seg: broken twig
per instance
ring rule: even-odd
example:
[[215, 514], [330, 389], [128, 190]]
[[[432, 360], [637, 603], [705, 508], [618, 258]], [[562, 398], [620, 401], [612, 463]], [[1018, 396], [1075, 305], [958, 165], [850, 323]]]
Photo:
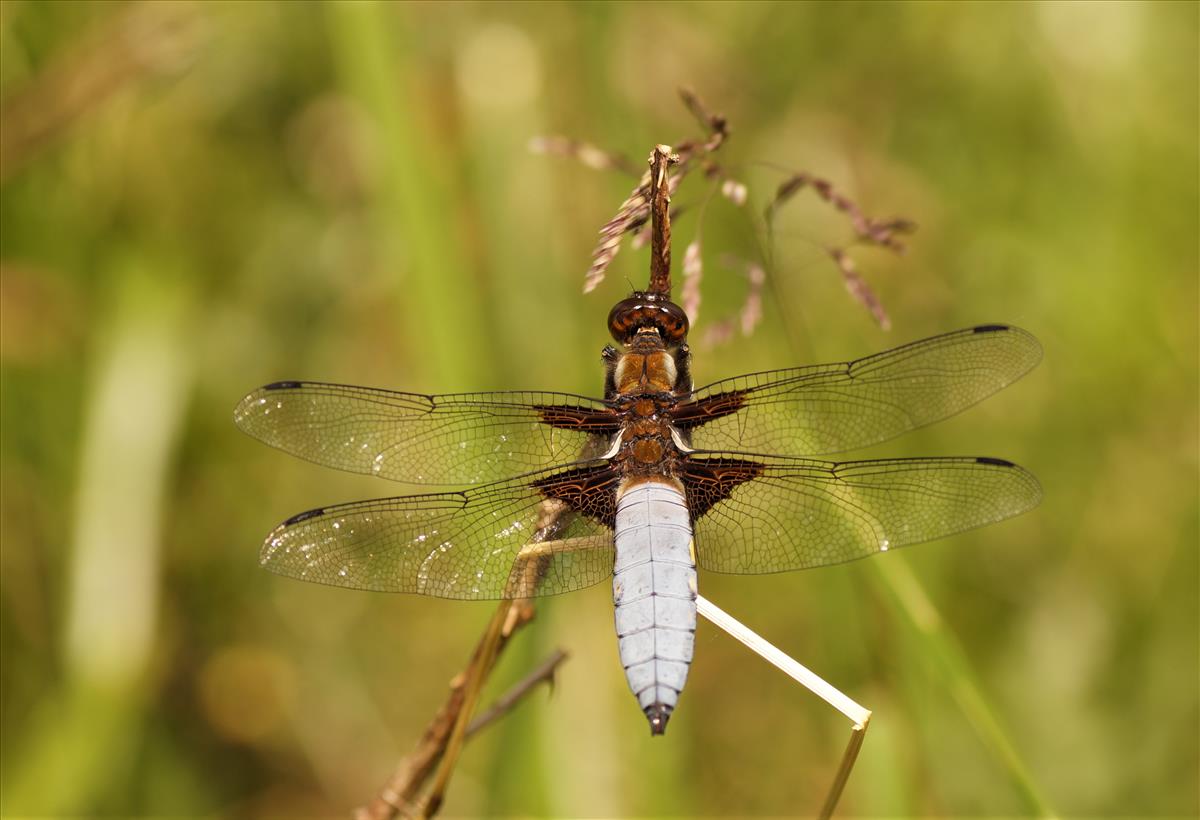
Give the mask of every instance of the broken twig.
[[669, 299], [671, 292], [670, 268], [671, 264], [669, 205], [670, 201], [669, 178], [668, 166], [679, 161], [668, 146], [657, 145], [650, 157], [651, 241], [651, 261], [648, 291]]
[[551, 656], [503, 695], [489, 708], [475, 717], [467, 728], [465, 736], [469, 739], [511, 710], [540, 684], [544, 683], [552, 689], [558, 667], [570, 656], [565, 651], [556, 650]]

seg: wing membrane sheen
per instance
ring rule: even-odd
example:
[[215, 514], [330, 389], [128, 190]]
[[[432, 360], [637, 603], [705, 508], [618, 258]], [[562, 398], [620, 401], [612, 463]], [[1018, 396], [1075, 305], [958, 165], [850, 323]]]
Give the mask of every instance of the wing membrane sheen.
[[1033, 336], [1018, 328], [1002, 325], [983, 325], [930, 338], [854, 361], [756, 373], [720, 381], [697, 390], [692, 402], [678, 409], [676, 425], [690, 432], [696, 450], [749, 452], [801, 456], [837, 453], [872, 445], [961, 412], [1021, 377], [1040, 361], [1041, 347]]
[[697, 557], [700, 567], [720, 572], [751, 574], [780, 572], [841, 563], [902, 546], [932, 540], [1015, 516], [1035, 507], [1041, 500], [1041, 487], [1030, 473], [1011, 462], [984, 457], [891, 459], [836, 463], [796, 458], [768, 458], [731, 453], [690, 459], [693, 477], [684, 476], [693, 512], [699, 515], [695, 528]]
[[330, 467], [410, 483], [466, 485], [479, 484], [559, 464], [577, 461], [617, 431], [613, 413], [603, 402], [569, 394], [542, 392], [513, 392], [427, 395], [317, 382], [277, 382], [246, 395], [235, 410], [235, 421], [242, 430], [266, 443], [307, 460]]
[[585, 485], [596, 493], [615, 493], [617, 477], [606, 463], [595, 463], [589, 470], [545, 471], [458, 492], [433, 493], [349, 503], [308, 511], [288, 519], [269, 535], [261, 550], [260, 563], [278, 574], [329, 585], [366, 590], [413, 593], [437, 597], [474, 600], [543, 596], [581, 589], [611, 576], [613, 568], [613, 541], [609, 527], [589, 514], [580, 516], [555, 496], [566, 496]]

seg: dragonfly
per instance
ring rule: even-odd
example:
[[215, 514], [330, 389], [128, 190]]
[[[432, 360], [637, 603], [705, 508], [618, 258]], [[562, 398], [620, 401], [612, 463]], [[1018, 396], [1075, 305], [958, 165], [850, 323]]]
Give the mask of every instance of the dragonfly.
[[665, 295], [636, 291], [611, 309], [607, 327], [618, 346], [605, 346], [603, 398], [556, 392], [490, 392], [431, 395], [308, 381], [275, 381], [247, 395], [235, 409], [235, 423], [245, 432], [276, 448], [320, 465], [406, 483], [442, 485], [441, 491], [326, 506], [293, 515], [269, 533], [259, 555], [262, 567], [284, 576], [346, 588], [470, 600], [528, 598], [571, 592], [611, 579], [618, 648], [627, 681], [655, 735], [662, 734], [683, 690], [694, 653], [699, 570], [758, 575], [833, 565], [986, 525], [1028, 511], [1039, 503], [1042, 489], [1032, 473], [1006, 460], [984, 456], [829, 461], [816, 458], [875, 444], [958, 413], [1020, 378], [1041, 360], [1041, 346], [1029, 332], [1002, 323], [973, 326], [851, 361], [752, 373], [694, 388], [687, 315]]

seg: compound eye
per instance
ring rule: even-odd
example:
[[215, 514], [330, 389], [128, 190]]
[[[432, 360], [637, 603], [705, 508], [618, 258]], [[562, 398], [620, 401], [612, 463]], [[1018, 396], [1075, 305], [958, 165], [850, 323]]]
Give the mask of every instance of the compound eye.
[[652, 294], [636, 293], [631, 296], [618, 302], [610, 312], [608, 321], [610, 332], [617, 341], [627, 344], [640, 328], [649, 327], [657, 329], [665, 342], [679, 342], [686, 337], [689, 327], [686, 314], [680, 307], [667, 299]]
[[659, 325], [666, 341], [673, 342], [680, 342], [684, 340], [689, 330], [689, 324], [687, 316], [681, 307], [671, 302], [660, 303], [661, 312], [659, 316]]
[[618, 302], [611, 310], [608, 319], [608, 323], [611, 335], [617, 342], [626, 343], [635, 331], [634, 322], [634, 313], [641, 304], [641, 300], [634, 297], [629, 297]]

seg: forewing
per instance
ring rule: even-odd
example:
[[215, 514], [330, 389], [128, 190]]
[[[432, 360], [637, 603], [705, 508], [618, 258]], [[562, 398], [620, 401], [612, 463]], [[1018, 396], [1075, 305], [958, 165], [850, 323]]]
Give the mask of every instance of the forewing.
[[694, 401], [681, 406], [674, 415], [676, 426], [690, 433], [696, 450], [752, 452], [802, 456], [835, 453], [874, 444], [958, 413], [1008, 385], [1033, 368], [1042, 357], [1038, 340], [1024, 330], [1006, 325], [983, 325], [923, 340], [855, 361], [752, 374], [718, 382], [696, 391]]
[[717, 458], [690, 458], [682, 476], [695, 524], [697, 560], [702, 568], [720, 572], [754, 574], [802, 569], [845, 562], [901, 546], [936, 539], [1023, 513], [1040, 503], [1041, 488], [1031, 473], [1009, 462], [987, 458], [933, 458], [878, 460], [836, 463], [802, 459], [757, 459], [753, 456], [728, 455]]
[[328, 585], [376, 591], [413, 593], [436, 597], [474, 600], [543, 596], [580, 589], [612, 576], [614, 555], [611, 522], [617, 477], [609, 466], [601, 464], [563, 472], [543, 472], [463, 491], [373, 500], [318, 509], [292, 517], [269, 535], [261, 552], [261, 565], [275, 573]]
[[268, 444], [305, 459], [338, 469], [412, 483], [467, 485], [493, 481], [596, 454], [618, 429], [612, 412], [601, 402], [569, 394], [526, 392], [426, 395], [314, 382], [280, 382], [258, 389], [241, 400], [235, 411], [235, 421], [242, 430]]

